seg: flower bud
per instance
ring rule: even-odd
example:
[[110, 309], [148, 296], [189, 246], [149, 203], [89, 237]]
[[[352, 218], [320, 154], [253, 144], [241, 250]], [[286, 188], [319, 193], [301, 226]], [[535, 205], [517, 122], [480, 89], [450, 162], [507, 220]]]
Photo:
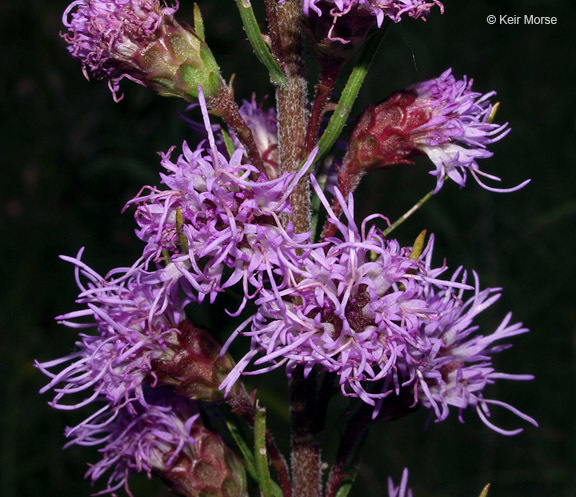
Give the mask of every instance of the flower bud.
[[172, 17], [178, 7], [166, 7], [158, 0], [77, 0], [68, 7], [63, 16], [63, 23], [69, 31], [61, 35], [69, 45], [68, 49], [71, 55], [82, 63], [85, 77], [107, 78], [114, 97], [118, 101], [119, 80], [127, 78], [139, 84], [151, 87], [163, 96], [177, 96], [188, 99], [197, 98], [199, 84], [209, 98], [223, 85], [218, 66], [207, 45], [190, 27], [181, 25]]
[[247, 496], [245, 471], [241, 462], [234, 452], [226, 446], [219, 435], [210, 431], [196, 421], [190, 433], [194, 439], [194, 443], [192, 447], [193, 457], [184, 452], [176, 459], [173, 465], [159, 474], [177, 495], [189, 497], [242, 497]]
[[[161, 358], [152, 360], [152, 373], [157, 379], [160, 384], [174, 386], [176, 393], [191, 399], [209, 401], [213, 402], [223, 400], [224, 393], [218, 387], [234, 367], [234, 361], [228, 354], [220, 356], [221, 346], [208, 331], [197, 328], [185, 319], [179, 326], [180, 333], [174, 334], [166, 352]], [[241, 385], [236, 385], [237, 390]]]

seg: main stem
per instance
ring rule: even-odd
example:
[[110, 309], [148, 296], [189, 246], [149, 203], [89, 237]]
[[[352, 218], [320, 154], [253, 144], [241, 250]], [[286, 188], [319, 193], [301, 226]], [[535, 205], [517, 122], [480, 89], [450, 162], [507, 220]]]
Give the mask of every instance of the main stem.
[[[277, 29], [279, 34], [280, 50], [278, 55], [283, 70], [286, 76], [286, 83], [278, 87], [276, 93], [278, 122], [279, 154], [281, 173], [286, 172], [296, 173], [305, 154], [305, 138], [308, 120], [307, 105], [307, 83], [305, 77], [305, 73], [302, 40], [302, 10], [297, 0], [288, 0], [276, 6], [276, 13]], [[297, 233], [307, 232], [310, 228], [310, 191], [308, 178], [304, 177], [294, 189], [290, 197], [290, 202], [292, 207], [294, 228]]]
[[308, 378], [304, 378], [303, 369], [300, 365], [292, 374], [290, 382], [290, 396], [292, 435], [292, 491], [293, 497], [321, 497], [321, 453], [319, 445], [315, 438], [318, 426], [316, 418], [316, 383], [313, 371]]
[[[288, 0], [274, 6], [275, 14], [269, 10], [272, 4], [268, 3], [268, 19], [275, 18], [277, 25], [270, 30], [272, 34], [277, 33], [278, 41], [273, 49], [286, 76], [286, 83], [278, 87], [276, 92], [279, 142], [279, 155], [281, 172], [297, 173], [305, 154], [305, 143], [308, 120], [307, 107], [307, 85], [305, 74], [302, 40], [303, 27], [301, 6], [299, 0]], [[316, 425], [311, 416], [315, 408], [315, 384], [304, 377], [301, 368], [296, 368], [290, 381], [291, 411], [291, 433], [292, 497], [321, 497], [321, 471], [320, 448], [315, 439]], [[296, 234], [310, 231], [310, 193], [309, 180], [306, 175], [294, 189], [290, 197], [290, 201], [293, 213], [292, 220]]]

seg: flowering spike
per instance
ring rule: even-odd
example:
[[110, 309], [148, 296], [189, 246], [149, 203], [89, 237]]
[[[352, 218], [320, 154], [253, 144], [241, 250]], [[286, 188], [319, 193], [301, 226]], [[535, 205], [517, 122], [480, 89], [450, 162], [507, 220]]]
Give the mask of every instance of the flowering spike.
[[131, 409], [124, 407], [120, 408], [113, 419], [107, 419], [101, 415], [73, 430], [67, 429], [68, 445], [99, 446], [100, 461], [90, 465], [86, 475], [93, 483], [102, 478], [107, 478], [107, 488], [97, 494], [112, 493], [123, 486], [128, 495], [132, 495], [128, 486], [130, 475], [143, 472], [150, 478], [153, 474], [159, 476], [179, 495], [186, 497], [199, 497], [209, 495], [216, 497], [246, 497], [246, 482], [243, 467], [234, 453], [225, 446], [220, 436], [208, 430], [202, 423], [195, 403], [175, 395], [166, 389], [158, 388], [146, 391], [146, 405], [138, 405]]

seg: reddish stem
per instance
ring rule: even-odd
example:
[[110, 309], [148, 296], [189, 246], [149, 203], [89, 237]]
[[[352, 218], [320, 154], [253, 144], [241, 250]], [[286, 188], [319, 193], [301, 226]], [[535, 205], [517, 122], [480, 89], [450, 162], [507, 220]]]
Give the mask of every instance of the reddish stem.
[[319, 82], [315, 87], [315, 96], [311, 111], [306, 135], [305, 148], [307, 155], [311, 152], [318, 139], [322, 119], [325, 109], [335, 85], [343, 63], [326, 57], [320, 60], [321, 70]]

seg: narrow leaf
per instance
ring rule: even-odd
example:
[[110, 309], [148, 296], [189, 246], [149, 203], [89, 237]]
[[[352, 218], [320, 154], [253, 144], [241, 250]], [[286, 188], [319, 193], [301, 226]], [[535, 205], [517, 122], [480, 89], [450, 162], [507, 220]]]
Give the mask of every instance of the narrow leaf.
[[229, 421], [226, 421], [227, 426], [229, 431], [237, 446], [240, 451], [244, 461], [245, 468], [248, 473], [254, 480], [258, 481], [258, 475], [256, 469], [254, 456], [251, 450], [248, 445], [245, 441], [237, 428], [234, 424]]
[[283, 86], [286, 81], [286, 77], [270, 51], [268, 46], [264, 40], [259, 26], [254, 14], [250, 1], [242, 0], [236, 0], [237, 5], [247, 37], [258, 59], [265, 65], [269, 72], [272, 82], [279, 86]]
[[480, 497], [487, 497], [491, 485], [489, 482], [484, 488], [479, 496]]
[[318, 144], [319, 149], [314, 162], [322, 158], [332, 147], [342, 132], [363, 83], [366, 77], [373, 59], [386, 33], [386, 29], [381, 29], [367, 42], [357, 63], [350, 75], [343, 91], [337, 106]]
[[256, 470], [260, 487], [261, 493], [263, 497], [282, 497], [282, 492], [280, 488], [276, 483], [272, 481], [270, 474], [266, 446], [266, 410], [257, 404], [254, 426], [255, 454]]

